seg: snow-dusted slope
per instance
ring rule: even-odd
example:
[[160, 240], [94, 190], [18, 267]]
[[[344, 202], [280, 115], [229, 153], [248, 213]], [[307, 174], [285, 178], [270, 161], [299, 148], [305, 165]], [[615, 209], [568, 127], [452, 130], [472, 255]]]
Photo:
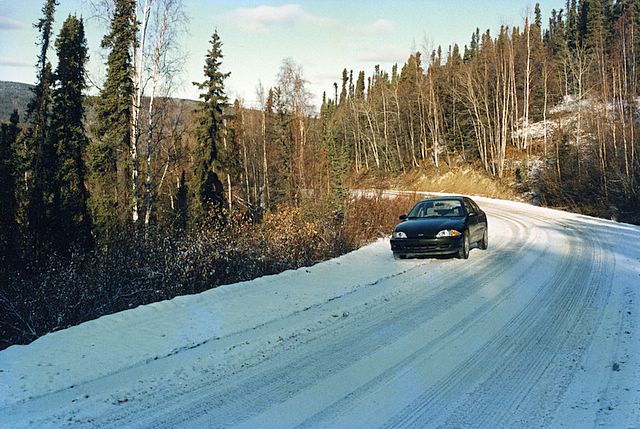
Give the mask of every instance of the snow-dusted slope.
[[107, 316], [42, 338], [27, 346], [14, 346], [0, 353], [0, 427], [338, 427], [640, 427], [640, 228], [521, 204], [477, 198], [489, 214], [490, 246], [488, 251], [472, 250], [469, 260], [425, 259], [394, 261], [386, 239], [329, 262]]

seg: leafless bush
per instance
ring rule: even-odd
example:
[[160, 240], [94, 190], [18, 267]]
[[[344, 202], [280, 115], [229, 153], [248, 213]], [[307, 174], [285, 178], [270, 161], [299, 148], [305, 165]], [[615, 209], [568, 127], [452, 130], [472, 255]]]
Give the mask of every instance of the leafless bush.
[[377, 238], [389, 234], [401, 213], [406, 212], [413, 202], [412, 198], [384, 199], [379, 195], [372, 198], [360, 198], [349, 203], [343, 218], [337, 217], [323, 202], [308, 202], [300, 208], [280, 207], [275, 213], [266, 213], [259, 223], [238, 214], [230, 216], [223, 227], [204, 227], [185, 235], [150, 234], [145, 240], [131, 240], [132, 234], [124, 234], [112, 244], [108, 252], [74, 252], [69, 256], [52, 255], [45, 263], [26, 263], [19, 269], [0, 273], [0, 348], [19, 343], [28, 343], [42, 335], [108, 314], [181, 295], [197, 293], [224, 284], [228, 284], [313, 264], [343, 254]]

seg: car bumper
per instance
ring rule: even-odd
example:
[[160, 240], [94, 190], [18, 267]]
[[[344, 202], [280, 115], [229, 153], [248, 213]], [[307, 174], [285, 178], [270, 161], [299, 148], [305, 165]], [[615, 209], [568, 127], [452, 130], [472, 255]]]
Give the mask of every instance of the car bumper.
[[424, 239], [414, 239], [410, 238], [404, 239], [391, 239], [391, 249], [394, 254], [411, 256], [414, 255], [448, 255], [457, 253], [462, 248], [463, 244], [462, 236], [451, 237]]

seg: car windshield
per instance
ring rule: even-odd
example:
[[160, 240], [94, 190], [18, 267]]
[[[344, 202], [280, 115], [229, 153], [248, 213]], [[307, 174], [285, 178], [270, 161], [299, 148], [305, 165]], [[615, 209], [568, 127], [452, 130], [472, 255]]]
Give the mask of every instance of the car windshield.
[[424, 201], [417, 204], [414, 207], [407, 215], [408, 218], [419, 218], [442, 217], [459, 217], [464, 215], [461, 200], [435, 200], [433, 201]]

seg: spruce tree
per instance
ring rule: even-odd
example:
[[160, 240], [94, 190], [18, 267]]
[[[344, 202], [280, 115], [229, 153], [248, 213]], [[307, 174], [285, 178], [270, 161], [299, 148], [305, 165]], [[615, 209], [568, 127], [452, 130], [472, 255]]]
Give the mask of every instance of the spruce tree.
[[578, 47], [579, 35], [578, 28], [579, 26], [578, 21], [578, 14], [576, 0], [567, 0], [566, 3], [567, 14], [566, 23], [566, 38], [569, 49], [573, 51]]
[[113, 237], [120, 223], [125, 224], [129, 220], [130, 190], [128, 184], [131, 170], [129, 153], [131, 114], [131, 98], [133, 94], [133, 69], [131, 53], [131, 47], [136, 34], [135, 1], [129, 0], [115, 0], [115, 7], [110, 32], [102, 39], [102, 47], [110, 50], [107, 61], [107, 76], [96, 105], [96, 124], [94, 130], [96, 137], [91, 143], [88, 150], [88, 181], [90, 192], [89, 207], [97, 235], [105, 244]]
[[292, 140], [289, 127], [290, 117], [287, 113], [285, 104], [279, 88], [270, 88], [264, 108], [265, 114], [265, 125], [267, 154], [269, 165], [268, 175], [269, 199], [266, 203], [265, 209], [271, 211], [276, 210], [279, 205], [290, 204], [294, 202], [295, 192], [293, 185], [295, 179], [292, 146]]
[[346, 181], [348, 174], [350, 165], [349, 154], [346, 146], [346, 142], [337, 138], [335, 118], [336, 110], [334, 103], [324, 103], [321, 110], [322, 142], [327, 155], [328, 172], [329, 202], [335, 221], [339, 223], [343, 221], [345, 212], [345, 205], [348, 192]]
[[49, 132], [49, 127], [51, 112], [51, 89], [53, 81], [52, 68], [47, 56], [50, 44], [55, 8], [57, 4], [57, 0], [47, 0], [42, 9], [43, 16], [35, 26], [40, 33], [40, 50], [37, 66], [37, 80], [34, 90], [34, 96], [27, 108], [27, 114], [29, 125], [25, 142], [27, 163], [25, 167], [28, 176], [30, 172], [30, 182], [27, 186], [28, 191], [27, 200], [27, 218], [31, 237], [33, 241], [33, 257], [37, 258], [46, 253], [52, 233], [55, 229], [55, 222], [57, 218], [56, 168], [57, 164], [55, 146]]
[[295, 175], [294, 154], [293, 139], [291, 135], [292, 132], [289, 126], [292, 116], [288, 114], [285, 100], [282, 94], [281, 88], [276, 88], [273, 93], [274, 101], [274, 105], [276, 109], [275, 127], [274, 131], [276, 156], [275, 168], [274, 168], [277, 178], [273, 187], [273, 194], [277, 195], [278, 189], [283, 198], [281, 201], [276, 199], [276, 203], [284, 202], [292, 205], [296, 203]]
[[9, 124], [2, 124], [0, 128], [0, 182], [2, 185], [0, 187], [0, 265], [6, 268], [12, 265], [16, 261], [18, 240], [18, 225], [16, 219], [17, 212], [16, 189], [16, 178], [15, 174], [16, 160], [15, 150], [19, 133], [19, 118], [18, 113], [15, 109], [11, 116]]
[[219, 177], [221, 167], [218, 158], [218, 147], [224, 136], [223, 109], [228, 100], [224, 91], [224, 80], [231, 74], [221, 72], [222, 57], [222, 44], [216, 29], [213, 34], [210, 41], [211, 47], [206, 56], [204, 68], [205, 81], [201, 83], [193, 82], [201, 92], [200, 97], [203, 102], [198, 111], [199, 120], [196, 132], [196, 140], [197, 144], [194, 162], [194, 170], [191, 183], [190, 214], [190, 220], [197, 225], [212, 215], [217, 216], [219, 220], [224, 206], [224, 189]]
[[[592, 8], [589, 0], [581, 0], [579, 4], [578, 17], [578, 28], [579, 40], [580, 46], [584, 46], [587, 36], [590, 17], [591, 12], [590, 11]], [[601, 8], [601, 4], [599, 4], [595, 9]]]
[[542, 27], [542, 17], [541, 13], [540, 4], [536, 2], [534, 9], [534, 23], [540, 30]]
[[601, 0], [591, 0], [589, 4], [588, 13], [586, 19], [586, 40], [585, 45], [590, 54], [602, 54], [604, 49], [604, 44], [606, 40], [606, 23]]
[[347, 87], [349, 79], [346, 67], [342, 73], [342, 84], [339, 101], [339, 105], [342, 106], [346, 102], [347, 98], [347, 93], [348, 89]]
[[181, 174], [176, 195], [176, 202], [174, 208], [174, 226], [178, 234], [182, 234], [186, 231], [188, 220], [188, 192], [184, 169]]
[[288, 168], [287, 155], [284, 151], [284, 147], [286, 140], [286, 129], [283, 125], [283, 121], [282, 117], [286, 115], [278, 107], [278, 94], [277, 89], [270, 88], [267, 97], [264, 108], [265, 128], [265, 154], [268, 164], [268, 174], [266, 178], [269, 191], [268, 199], [265, 199], [265, 210], [270, 211], [274, 210], [277, 206], [285, 201], [288, 195], [287, 190], [287, 174]]
[[360, 71], [358, 75], [358, 77], [355, 88], [355, 95], [354, 95], [356, 99], [364, 99], [365, 91], [365, 75], [364, 71]]
[[227, 131], [227, 138], [223, 138], [223, 143], [219, 153], [220, 165], [221, 169], [229, 179], [228, 183], [235, 188], [234, 192], [238, 192], [244, 188], [246, 201], [249, 201], [249, 197], [246, 187], [243, 171], [243, 152], [242, 148], [244, 144], [245, 134], [244, 128], [243, 111], [240, 100], [236, 99], [233, 105], [233, 110], [229, 119], [230, 125]]
[[85, 67], [88, 56], [83, 21], [73, 16], [69, 16], [63, 25], [55, 44], [58, 57], [58, 64], [55, 74], [56, 86], [53, 92], [53, 107], [51, 133], [57, 148], [57, 158], [59, 165], [57, 169], [57, 183], [59, 187], [58, 227], [55, 232], [58, 238], [58, 248], [63, 251], [68, 250], [69, 245], [74, 243], [86, 248], [90, 243], [90, 225], [86, 202], [88, 195], [85, 185], [85, 167], [83, 159], [83, 153], [87, 143], [86, 135], [83, 123], [84, 116], [83, 97], [82, 92], [86, 88]]

